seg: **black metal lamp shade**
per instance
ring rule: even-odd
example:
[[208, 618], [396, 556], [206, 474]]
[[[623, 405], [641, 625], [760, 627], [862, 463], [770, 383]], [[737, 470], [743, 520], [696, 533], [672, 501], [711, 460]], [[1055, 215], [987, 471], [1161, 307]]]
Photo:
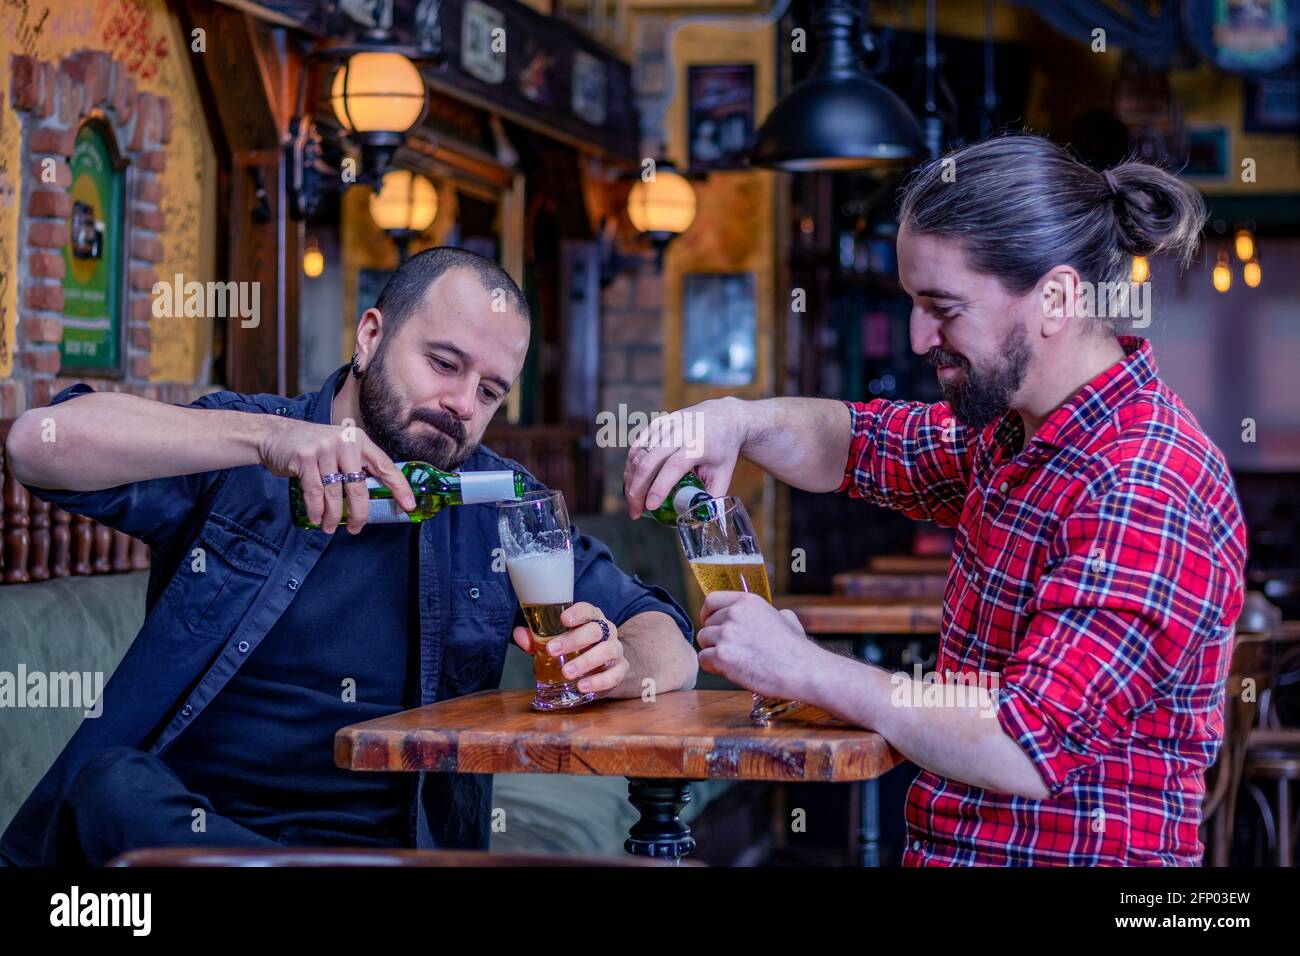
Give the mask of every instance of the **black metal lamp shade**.
[[818, 49], [818, 58], [809, 75], [773, 108], [757, 133], [750, 159], [757, 165], [791, 171], [831, 170], [904, 165], [927, 156], [920, 124], [900, 97], [867, 75], [858, 58], [861, 36], [859, 9], [849, 0], [824, 0], [813, 15], [812, 26]]

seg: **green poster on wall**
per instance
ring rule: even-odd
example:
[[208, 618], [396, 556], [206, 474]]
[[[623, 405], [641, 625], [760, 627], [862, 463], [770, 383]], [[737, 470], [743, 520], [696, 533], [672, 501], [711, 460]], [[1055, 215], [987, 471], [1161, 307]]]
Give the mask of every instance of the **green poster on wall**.
[[124, 171], [114, 160], [114, 151], [105, 130], [96, 123], [87, 123], [78, 133], [71, 165], [73, 206], [69, 224], [69, 239], [63, 249], [66, 266], [64, 281], [64, 332], [61, 346], [62, 368], [120, 371], [123, 232]]

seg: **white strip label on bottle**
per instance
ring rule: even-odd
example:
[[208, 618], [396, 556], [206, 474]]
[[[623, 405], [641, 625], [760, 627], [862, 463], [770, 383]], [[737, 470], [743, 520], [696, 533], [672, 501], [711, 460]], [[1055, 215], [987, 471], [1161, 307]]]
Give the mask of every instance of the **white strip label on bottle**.
[[686, 485], [679, 489], [673, 500], [673, 507], [679, 517], [691, 509], [698, 496], [709, 497], [700, 489], [691, 485]]
[[367, 523], [390, 523], [407, 522], [411, 520], [409, 514], [393, 499], [370, 499]]
[[508, 470], [499, 471], [469, 472], [460, 472], [461, 496], [463, 504], [487, 503], [516, 499], [517, 495], [515, 490], [514, 473]]

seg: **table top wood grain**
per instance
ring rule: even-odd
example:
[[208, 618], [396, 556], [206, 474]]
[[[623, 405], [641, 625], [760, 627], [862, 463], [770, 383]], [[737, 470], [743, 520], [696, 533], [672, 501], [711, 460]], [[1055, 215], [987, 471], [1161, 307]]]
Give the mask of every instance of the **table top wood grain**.
[[497, 690], [481, 692], [346, 727], [335, 735], [335, 764], [352, 770], [484, 773], [550, 773], [694, 780], [716, 778], [744, 780], [845, 782], [872, 779], [894, 767], [903, 759], [880, 735], [848, 725], [813, 707], [803, 707], [760, 728], [750, 723], [751, 694], [741, 691], [682, 691], [657, 695], [656, 700], [604, 700], [567, 712], [538, 713], [530, 708], [531, 690]]

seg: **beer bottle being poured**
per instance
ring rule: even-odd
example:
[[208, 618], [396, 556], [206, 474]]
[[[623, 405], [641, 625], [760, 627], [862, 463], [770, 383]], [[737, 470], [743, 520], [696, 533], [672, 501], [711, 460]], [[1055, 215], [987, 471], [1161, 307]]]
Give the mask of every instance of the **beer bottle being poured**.
[[[377, 478], [369, 476], [365, 481], [369, 502], [367, 523], [419, 522], [436, 516], [445, 506], [494, 502], [520, 499], [526, 491], [523, 473], [506, 470], [469, 472], [446, 472], [420, 460], [395, 463], [405, 476], [411, 488], [416, 504], [409, 513], [393, 498], [392, 491]], [[309, 521], [300, 481], [295, 477], [290, 479], [289, 496], [293, 521], [301, 529], [314, 529], [320, 526]], [[344, 494], [341, 520], [345, 521], [348, 514], [347, 498]]]

